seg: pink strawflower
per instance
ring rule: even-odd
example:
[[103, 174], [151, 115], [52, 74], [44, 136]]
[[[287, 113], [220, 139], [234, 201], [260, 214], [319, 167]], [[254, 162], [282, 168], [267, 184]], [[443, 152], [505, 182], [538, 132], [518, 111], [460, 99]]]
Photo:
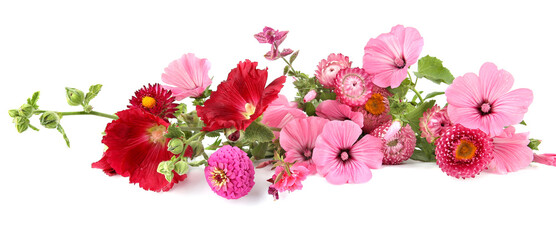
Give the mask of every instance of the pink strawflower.
[[207, 59], [199, 59], [192, 53], [186, 53], [181, 58], [171, 62], [162, 75], [162, 81], [167, 84], [174, 85], [172, 86], [162, 86], [172, 91], [173, 96], [175, 96], [178, 101], [188, 97], [198, 97], [202, 95], [205, 90], [212, 82], [208, 74], [211, 65]]
[[307, 118], [299, 118], [291, 121], [281, 130], [280, 145], [286, 152], [286, 157], [285, 161], [293, 163], [296, 162], [301, 163], [305, 163], [311, 175], [317, 172], [313, 161], [313, 157], [316, 139], [321, 133], [325, 124], [329, 121], [318, 117], [309, 117]]
[[504, 70], [500, 70], [493, 64], [488, 62], [483, 64], [479, 72], [479, 76], [473, 73], [468, 73], [461, 77], [457, 77], [450, 86], [446, 89], [446, 95], [448, 103], [448, 114], [452, 122], [461, 124], [468, 128], [474, 129], [478, 128], [492, 137], [502, 134], [504, 127], [517, 124], [522, 121], [523, 117], [527, 110], [533, 99], [533, 92], [529, 89], [522, 88], [507, 92], [511, 89], [514, 80], [511, 74]]
[[412, 155], [414, 151], [416, 144], [416, 137], [414, 132], [409, 125], [402, 127], [399, 121], [394, 121], [382, 125], [374, 130], [371, 135], [376, 137], [382, 139], [384, 157], [381, 164], [388, 165], [396, 165], [401, 163], [409, 159]]
[[443, 132], [447, 128], [453, 125], [448, 116], [447, 107], [441, 108], [435, 104], [433, 107], [424, 112], [423, 117], [420, 118], [419, 123], [420, 128], [421, 132], [421, 137], [426, 139], [428, 143], [433, 143]]
[[528, 133], [515, 133], [515, 129], [512, 125], [503, 130], [502, 134], [493, 138], [493, 159], [489, 166], [489, 171], [500, 174], [504, 174], [522, 169], [528, 166], [533, 160], [533, 151], [528, 146], [529, 142]]
[[219, 149], [210, 156], [205, 167], [205, 177], [208, 184], [215, 193], [222, 197], [229, 199], [237, 199], [247, 195], [254, 185], [254, 167], [252, 162], [244, 151], [236, 147], [226, 145]]
[[[307, 177], [309, 173], [309, 169], [305, 166], [301, 164], [294, 164], [289, 167], [289, 173], [285, 168], [281, 166], [276, 167], [275, 173], [272, 178], [275, 182], [274, 181], [273, 187], [280, 192], [288, 191], [291, 192], [297, 190], [301, 190], [303, 186], [302, 183]], [[279, 179], [276, 178], [281, 175]]]
[[384, 88], [389, 87], [395, 88], [399, 86], [403, 80], [407, 77], [408, 67], [416, 63], [423, 47], [424, 43], [423, 39], [417, 30], [414, 28], [397, 25], [392, 28], [390, 33], [385, 33], [380, 35], [375, 39], [370, 39], [365, 47], [365, 54], [363, 58], [363, 67], [369, 74], [374, 75], [374, 84]]
[[348, 105], [352, 107], [360, 106], [364, 105], [371, 96], [373, 84], [372, 83], [373, 80], [371, 75], [367, 74], [363, 69], [359, 68], [346, 68], [339, 71], [336, 77], [334, 88], [337, 98], [341, 103]]
[[492, 160], [493, 156], [493, 145], [491, 139], [483, 132], [477, 129], [469, 129], [459, 124], [457, 124], [446, 129], [442, 135], [436, 141], [436, 147], [435, 152], [438, 166], [448, 175], [458, 178], [471, 178], [478, 174], [485, 169]]
[[[262, 123], [270, 127], [282, 128], [289, 122], [294, 119], [308, 117], [302, 110], [297, 108], [297, 102], [289, 102], [285, 96], [280, 94], [277, 99], [270, 103], [267, 109], [263, 114]], [[280, 135], [280, 131], [274, 131], [275, 136], [277, 139]]]
[[275, 60], [293, 53], [293, 50], [285, 48], [281, 53], [278, 49], [279, 45], [284, 41], [287, 36], [288, 31], [279, 31], [269, 27], [265, 27], [262, 32], [255, 34], [254, 37], [261, 43], [267, 43], [271, 44], [271, 50], [265, 54], [265, 58], [269, 60]]
[[368, 134], [378, 127], [392, 120], [392, 117], [389, 113], [390, 109], [388, 97], [393, 95], [385, 89], [377, 86], [373, 84], [372, 93], [371, 97], [367, 101], [364, 106], [354, 107], [353, 110], [357, 112], [361, 112], [364, 118], [364, 122], [363, 131]]
[[556, 154], [534, 154], [534, 159], [533, 161], [547, 165], [556, 166]]
[[321, 135], [317, 139], [315, 147], [313, 160], [316, 165], [318, 173], [325, 177], [327, 181], [333, 184], [356, 183], [363, 183], [369, 181], [372, 177], [371, 169], [381, 168], [383, 155], [382, 150], [382, 143], [380, 139], [370, 135], [366, 135], [358, 140], [362, 132], [361, 128], [356, 124], [350, 121], [331, 121], [325, 125]]
[[317, 92], [315, 90], [311, 90], [304, 96], [303, 100], [305, 103], [311, 101], [316, 98]]
[[317, 106], [316, 111], [317, 116], [327, 119], [332, 120], [338, 120], [342, 121], [346, 120], [350, 120], [354, 122], [362, 128], [364, 126], [363, 121], [363, 114], [359, 112], [352, 111], [351, 107], [341, 103], [336, 100], [327, 100], [322, 102]]
[[341, 70], [346, 68], [350, 68], [352, 63], [349, 59], [350, 58], [341, 54], [333, 54], [335, 53], [329, 55], [326, 59], [321, 60], [317, 67], [315, 74], [316, 77], [322, 85], [326, 88], [333, 88], [337, 73]]

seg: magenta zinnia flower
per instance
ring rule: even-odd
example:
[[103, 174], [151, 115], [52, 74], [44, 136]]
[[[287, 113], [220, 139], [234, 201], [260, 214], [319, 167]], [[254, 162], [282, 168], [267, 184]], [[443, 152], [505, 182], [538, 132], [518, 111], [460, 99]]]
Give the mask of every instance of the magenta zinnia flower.
[[219, 149], [210, 156], [205, 167], [205, 177], [207, 182], [213, 191], [220, 196], [229, 199], [237, 199], [247, 195], [254, 185], [254, 167], [252, 162], [244, 151], [236, 147], [226, 145]]
[[175, 99], [172, 95], [171, 91], [165, 89], [161, 87], [161, 85], [157, 83], [157, 84], [145, 86], [139, 90], [136, 91], [134, 96], [130, 99], [130, 105], [136, 107], [141, 108], [150, 113], [166, 120], [169, 118], [174, 118], [174, 113], [177, 109], [178, 104], [174, 103]]
[[341, 54], [330, 54], [327, 58], [320, 61], [315, 72], [315, 76], [324, 87], [329, 88], [333, 88], [335, 82], [336, 76], [340, 70], [351, 67], [352, 62], [348, 60], [350, 58]]
[[172, 91], [173, 96], [175, 96], [178, 101], [188, 97], [198, 97], [202, 95], [206, 88], [210, 85], [212, 81], [208, 75], [208, 72], [210, 68], [210, 62], [206, 59], [198, 59], [193, 53], [183, 54], [181, 58], [171, 62], [162, 75], [162, 81], [167, 84], [174, 85], [172, 86], [163, 86]]
[[468, 73], [461, 77], [457, 77], [450, 86], [446, 89], [446, 95], [448, 103], [448, 114], [452, 122], [461, 124], [466, 127], [473, 129], [477, 128], [483, 131], [492, 137], [502, 134], [504, 127], [517, 124], [522, 121], [523, 117], [527, 110], [533, 99], [533, 92], [529, 89], [522, 88], [507, 92], [511, 89], [514, 80], [511, 74], [502, 69], [500, 70], [493, 64], [488, 62], [483, 64], [479, 72], [479, 76], [473, 73]]
[[327, 181], [333, 184], [356, 183], [361, 183], [369, 181], [372, 176], [370, 169], [376, 169], [381, 167], [383, 157], [381, 140], [371, 135], [365, 135], [363, 138], [359, 139], [362, 132], [361, 128], [356, 124], [350, 121], [331, 121], [325, 125], [321, 135], [317, 139], [314, 151], [313, 161], [315, 162], [318, 173], [325, 177]]
[[552, 166], [556, 166], [556, 154], [534, 154], [534, 162], [542, 163], [543, 164]]
[[363, 58], [363, 67], [369, 74], [374, 75], [374, 84], [384, 88], [389, 87], [395, 88], [399, 86], [403, 80], [407, 77], [408, 67], [416, 63], [421, 52], [424, 42], [418, 31], [414, 28], [397, 25], [392, 28], [390, 33], [385, 33], [380, 35], [375, 39], [370, 39], [365, 47], [365, 54]]
[[350, 120], [354, 122], [361, 127], [363, 127], [363, 114], [359, 112], [352, 111], [351, 107], [341, 103], [336, 100], [326, 100], [321, 103], [317, 106], [316, 111], [317, 116], [330, 120], [340, 120], [338, 121]]
[[478, 174], [485, 169], [492, 160], [493, 156], [493, 146], [492, 142], [485, 133], [477, 129], [469, 129], [459, 124], [457, 124], [446, 129], [442, 135], [436, 141], [436, 147], [435, 152], [438, 166], [448, 175], [458, 178], [471, 178]]
[[[270, 103], [268, 107], [264, 113], [263, 112], [263, 117], [261, 122], [270, 127], [282, 128], [293, 119], [301, 118], [305, 118], [308, 116], [302, 110], [297, 108], [297, 102], [289, 102], [286, 97], [286, 96], [279, 94], [277, 99]], [[280, 135], [280, 131], [274, 131], [274, 134], [277, 139]]]
[[382, 161], [383, 165], [396, 165], [401, 163], [409, 159], [412, 155], [414, 151], [416, 144], [416, 137], [414, 132], [409, 125], [402, 127], [399, 121], [392, 121], [394, 122], [386, 123], [376, 129], [370, 134], [381, 139], [383, 143], [383, 148], [384, 157]]
[[528, 146], [529, 142], [528, 133], [515, 133], [515, 128], [511, 126], [503, 130], [502, 134], [493, 138], [493, 159], [489, 166], [489, 170], [499, 174], [503, 174], [516, 171], [527, 167], [533, 160], [533, 151]]
[[419, 123], [420, 128], [421, 132], [421, 137], [426, 139], [428, 143], [433, 143], [437, 137], [438, 139], [445, 129], [453, 125], [448, 116], [447, 107], [441, 108], [435, 104], [433, 107], [424, 112], [423, 117], [420, 118]]
[[307, 118], [299, 118], [291, 121], [281, 130], [280, 141], [280, 145], [286, 152], [286, 162], [292, 162], [305, 163], [311, 174], [317, 173], [313, 160], [314, 151], [316, 139], [321, 133], [325, 124], [329, 121], [318, 117], [309, 117]]
[[372, 76], [366, 73], [363, 69], [359, 68], [347, 68], [339, 71], [336, 77], [335, 83], [334, 87], [335, 87], [334, 91], [337, 96], [337, 100], [344, 104], [348, 105], [352, 107], [361, 106], [365, 104], [371, 95], [373, 86], [372, 81]]

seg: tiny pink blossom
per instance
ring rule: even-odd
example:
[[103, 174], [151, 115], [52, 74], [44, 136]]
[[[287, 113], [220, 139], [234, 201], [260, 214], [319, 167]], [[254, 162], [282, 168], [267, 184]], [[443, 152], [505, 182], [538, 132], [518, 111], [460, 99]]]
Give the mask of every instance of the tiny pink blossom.
[[[261, 122], [270, 127], [282, 128], [289, 122], [294, 119], [301, 118], [307, 118], [306, 114], [301, 110], [297, 108], [297, 102], [289, 102], [285, 96], [280, 94], [277, 99], [270, 103], [268, 107], [263, 114], [263, 117]], [[280, 135], [280, 131], [274, 131], [275, 136], [277, 139]]]
[[261, 43], [267, 43], [271, 44], [271, 50], [264, 55], [268, 60], [275, 60], [293, 53], [293, 50], [289, 49], [288, 48], [284, 49], [280, 52], [278, 48], [280, 44], [284, 41], [287, 36], [288, 31], [279, 31], [269, 27], [265, 27], [262, 32], [255, 34], [254, 37]]
[[441, 108], [435, 104], [433, 107], [427, 110], [419, 120], [419, 124], [421, 132], [421, 137], [426, 138], [427, 142], [432, 143], [442, 134], [445, 129], [453, 125], [448, 116], [447, 107]]
[[286, 152], [286, 157], [285, 161], [292, 163], [296, 162], [301, 163], [305, 163], [311, 175], [317, 172], [313, 162], [313, 157], [316, 139], [321, 133], [325, 124], [329, 121], [318, 117], [309, 117], [307, 118], [299, 118], [291, 121], [281, 130], [280, 141], [280, 145]]
[[[307, 177], [309, 173], [309, 169], [305, 166], [301, 164], [296, 163], [289, 167], [289, 173], [284, 167], [280, 166], [276, 167], [275, 172], [272, 178], [275, 180], [273, 187], [280, 192], [288, 191], [291, 192], [297, 190], [301, 190], [303, 186], [302, 183]], [[278, 180], [277, 178], [281, 173], [281, 176]]]
[[522, 121], [523, 117], [527, 110], [533, 99], [533, 94], [531, 90], [523, 88], [510, 91], [514, 80], [511, 74], [504, 70], [500, 70], [493, 64], [488, 62], [483, 64], [479, 72], [479, 76], [473, 73], [468, 73], [461, 77], [457, 77], [450, 86], [446, 89], [446, 95], [448, 103], [448, 114], [452, 122], [461, 124], [466, 127], [472, 129], [479, 129], [486, 133], [491, 137], [500, 135], [504, 131], [504, 127], [517, 124]]
[[372, 94], [373, 82], [373, 77], [360, 68], [346, 68], [341, 70], [340, 70], [336, 76], [334, 90], [337, 96], [337, 100], [344, 104], [348, 105], [352, 107], [361, 106], [365, 104]]
[[363, 58], [363, 67], [369, 74], [374, 75], [373, 83], [383, 88], [388, 87], [397, 88], [407, 76], [408, 67], [416, 63], [423, 47], [424, 43], [423, 39], [417, 30], [414, 28], [397, 25], [392, 28], [390, 33], [385, 33], [380, 35], [375, 39], [370, 39], [365, 47], [365, 54]]
[[528, 133], [515, 133], [515, 128], [511, 126], [504, 129], [500, 135], [493, 138], [493, 159], [489, 166], [489, 171], [500, 174], [504, 174], [522, 169], [528, 166], [534, 160], [533, 151], [528, 146], [529, 142]]
[[359, 138], [362, 132], [361, 128], [352, 121], [331, 121], [325, 125], [321, 135], [317, 139], [315, 147], [313, 160], [316, 165], [318, 173], [326, 178], [328, 182], [333, 184], [356, 183], [363, 183], [369, 181], [372, 177], [371, 169], [381, 168], [383, 155], [382, 150], [382, 143], [380, 139], [370, 135], [366, 135], [360, 139]]
[[311, 90], [304, 96], [303, 100], [305, 103], [311, 101], [316, 98], [317, 92], [315, 90]]
[[352, 111], [351, 107], [341, 103], [336, 100], [326, 100], [321, 103], [317, 106], [316, 111], [317, 116], [331, 120], [340, 120], [338, 121], [350, 120], [354, 122], [362, 128], [364, 126], [363, 121], [363, 114], [359, 112]]
[[534, 154], [534, 162], [542, 163], [543, 164], [552, 166], [556, 166], [556, 154], [552, 154], [550, 153], [548, 154]]
[[349, 59], [350, 58], [341, 54], [336, 54], [332, 53], [327, 58], [320, 61], [315, 72], [316, 77], [322, 85], [326, 88], [333, 88], [336, 77], [339, 71], [346, 68], [350, 68], [352, 63]]
[[174, 86], [163, 86], [163, 87], [172, 91], [173, 96], [179, 101], [189, 97], [198, 97], [202, 95], [205, 90], [212, 82], [208, 74], [211, 65], [207, 59], [198, 59], [193, 53], [183, 54], [181, 58], [171, 62], [162, 75], [162, 81], [165, 83]]

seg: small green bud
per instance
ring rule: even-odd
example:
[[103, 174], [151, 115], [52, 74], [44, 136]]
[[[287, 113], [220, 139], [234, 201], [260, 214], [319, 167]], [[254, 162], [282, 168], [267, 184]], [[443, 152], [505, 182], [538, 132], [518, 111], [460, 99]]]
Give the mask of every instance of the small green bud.
[[164, 162], [160, 162], [157, 168], [157, 172], [165, 175], [172, 172], [174, 169], [174, 162], [172, 161], [162, 161]]
[[204, 147], [202, 143], [198, 141], [193, 141], [195, 142], [191, 142], [189, 145], [192, 149], [192, 159], [203, 154], [204, 152]]
[[174, 178], [174, 174], [173, 172], [169, 172], [169, 173], [164, 174], [166, 179], [168, 182], [172, 182], [173, 178]]
[[17, 109], [13, 109], [9, 110], [9, 113], [10, 117], [14, 118], [19, 116], [19, 114]]
[[50, 111], [43, 113], [40, 117], [40, 122], [44, 127], [54, 129], [59, 125], [60, 121], [60, 116], [55, 112]]
[[30, 118], [35, 110], [33, 106], [29, 104], [23, 104], [18, 110], [18, 112], [19, 116], [27, 118]]
[[189, 166], [187, 162], [185, 161], [179, 161], [175, 163], [175, 167], [174, 169], [177, 174], [181, 175], [186, 174], [189, 170]]
[[84, 99], [84, 93], [80, 90], [73, 88], [67, 88], [66, 86], [66, 98], [69, 105], [73, 106], [77, 106], [82, 104]]
[[15, 117], [13, 121], [15, 123], [17, 131], [20, 133], [21, 133], [25, 131], [29, 128], [29, 119], [22, 117]]
[[168, 151], [172, 152], [172, 153], [177, 155], [182, 153], [184, 149], [184, 144], [182, 140], [178, 138], [172, 138], [168, 143]]

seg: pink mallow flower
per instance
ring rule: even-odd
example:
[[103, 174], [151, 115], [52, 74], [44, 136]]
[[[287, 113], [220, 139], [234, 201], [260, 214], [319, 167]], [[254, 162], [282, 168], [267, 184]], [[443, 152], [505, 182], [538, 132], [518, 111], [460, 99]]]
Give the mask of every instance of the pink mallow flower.
[[354, 122], [362, 128], [364, 126], [363, 121], [364, 123], [363, 113], [353, 111], [350, 107], [335, 100], [327, 100], [322, 102], [317, 106], [316, 111], [317, 116], [327, 119], [332, 120], [340, 120], [338, 121], [350, 120]]
[[533, 151], [528, 146], [529, 142], [528, 133], [515, 133], [515, 129], [513, 126], [509, 126], [499, 135], [493, 138], [493, 159], [489, 166], [489, 171], [500, 174], [504, 174], [522, 169], [528, 166], [534, 160]]
[[348, 105], [352, 107], [360, 106], [364, 105], [371, 96], [372, 92], [373, 84], [373, 77], [360, 68], [347, 68], [339, 71], [336, 77], [334, 88], [334, 92], [335, 92], [337, 96], [337, 100], [344, 104]]
[[556, 166], [556, 154], [552, 154], [548, 153], [550, 154], [534, 154], [534, 162], [542, 163], [543, 164], [552, 166]]
[[352, 63], [349, 59], [350, 58], [341, 54], [336, 54], [332, 53], [327, 58], [320, 61], [315, 72], [316, 77], [322, 85], [326, 88], [333, 88], [336, 77], [339, 71], [346, 68], [350, 68]]
[[392, 28], [390, 33], [385, 33], [380, 35], [375, 39], [370, 39], [365, 47], [365, 54], [363, 58], [363, 68], [370, 74], [375, 76], [374, 80], [374, 84], [384, 88], [389, 87], [395, 88], [399, 86], [403, 80], [407, 77], [408, 67], [416, 63], [423, 47], [424, 43], [423, 39], [417, 30], [414, 28], [397, 25]]
[[248, 194], [254, 185], [254, 167], [252, 162], [249, 158], [246, 153], [237, 147], [226, 145], [219, 149], [210, 156], [207, 162], [207, 165], [204, 170], [206, 180], [211, 189], [218, 195], [227, 199], [238, 199]]
[[208, 74], [211, 64], [207, 59], [199, 59], [192, 53], [188, 53], [183, 55], [180, 59], [175, 60], [169, 64], [169, 66], [165, 68], [164, 72], [161, 77], [163, 82], [172, 86], [163, 85], [164, 88], [171, 90], [177, 101], [183, 100], [184, 98], [191, 97], [198, 97], [202, 95], [205, 90], [212, 82]]
[[314, 90], [310, 90], [304, 97], [303, 100], [305, 103], [310, 101], [314, 100], [317, 94], [317, 92], [313, 89]]
[[441, 108], [435, 104], [433, 107], [424, 112], [423, 117], [420, 118], [419, 123], [420, 128], [421, 132], [421, 137], [426, 139], [428, 143], [433, 143], [443, 132], [446, 128], [453, 125], [448, 116], [447, 107]]
[[402, 127], [400, 121], [394, 121], [382, 125], [374, 130], [371, 134], [372, 135], [381, 139], [383, 143], [383, 148], [384, 157], [382, 161], [383, 165], [396, 165], [401, 163], [409, 159], [412, 155], [414, 151], [416, 144], [416, 137], [414, 132], [409, 125]]
[[[270, 127], [282, 128], [289, 122], [294, 119], [301, 118], [306, 118], [307, 116], [303, 111], [297, 108], [297, 102], [289, 102], [285, 96], [280, 94], [277, 99], [270, 103], [268, 107], [263, 114], [262, 123]], [[274, 131], [274, 134], [277, 139], [280, 135], [280, 131]]]
[[479, 72], [479, 76], [473, 73], [468, 73], [461, 77], [457, 77], [447, 89], [446, 94], [448, 104], [448, 114], [452, 122], [461, 124], [466, 127], [472, 129], [479, 129], [486, 133], [492, 137], [500, 135], [506, 126], [518, 124], [522, 119], [533, 99], [533, 94], [531, 90], [523, 88], [510, 91], [514, 80], [511, 74], [504, 70], [500, 70], [492, 63], [488, 63], [483, 64]]
[[305, 164], [308, 169], [310, 174], [316, 173], [316, 169], [313, 160], [314, 151], [316, 139], [321, 133], [325, 124], [330, 121], [317, 117], [309, 117], [307, 118], [299, 118], [291, 121], [281, 130], [280, 145], [286, 152], [286, 162], [294, 163], [295, 162]]
[[[306, 166], [302, 164], [297, 163], [289, 166], [289, 173], [285, 168], [281, 166], [276, 167], [275, 172], [272, 178], [274, 181], [273, 187], [279, 192], [289, 191], [290, 192], [297, 190], [301, 190], [303, 186], [302, 183], [307, 177], [310, 171]], [[277, 177], [281, 177], [278, 180]]]
[[381, 168], [383, 155], [382, 150], [382, 142], [380, 139], [370, 135], [366, 135], [360, 139], [359, 138], [362, 132], [361, 128], [356, 124], [350, 121], [331, 121], [325, 125], [321, 135], [317, 139], [314, 151], [313, 161], [315, 162], [318, 173], [326, 178], [327, 181], [333, 184], [356, 183], [363, 183], [369, 181], [372, 177], [371, 169]]

